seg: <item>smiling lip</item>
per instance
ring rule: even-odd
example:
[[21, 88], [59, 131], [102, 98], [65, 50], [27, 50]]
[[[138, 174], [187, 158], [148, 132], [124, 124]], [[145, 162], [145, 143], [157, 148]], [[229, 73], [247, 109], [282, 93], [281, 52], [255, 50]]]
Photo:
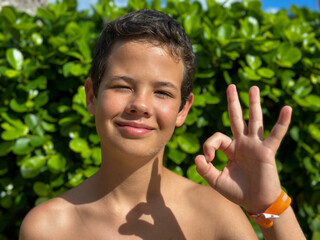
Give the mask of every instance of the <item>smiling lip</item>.
[[116, 124], [119, 128], [121, 130], [125, 133], [129, 135], [138, 136], [142, 136], [154, 130], [155, 128], [152, 127], [145, 124], [134, 122], [117, 122]]

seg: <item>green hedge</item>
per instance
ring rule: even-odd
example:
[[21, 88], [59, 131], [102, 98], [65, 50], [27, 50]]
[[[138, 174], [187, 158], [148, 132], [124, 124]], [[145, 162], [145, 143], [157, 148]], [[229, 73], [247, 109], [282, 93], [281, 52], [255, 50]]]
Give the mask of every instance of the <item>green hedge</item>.
[[[228, 9], [211, 0], [207, 0], [208, 9], [203, 9], [199, 2], [168, 0], [165, 6], [161, 6], [161, 0], [155, 0], [150, 3], [138, 0], [130, 0], [127, 7], [117, 7], [112, 1], [102, 0], [93, 7], [92, 15], [89, 11], [77, 12], [75, 0], [66, 0], [39, 10], [35, 16], [29, 16], [10, 7], [4, 7], [0, 13], [0, 158], [0, 239], [16, 239], [23, 216], [35, 205], [56, 196], [79, 183], [96, 172], [101, 161], [98, 135], [95, 130], [93, 117], [86, 110], [83, 83], [89, 74], [92, 50], [104, 23], [133, 10], [144, 8], [154, 8], [163, 11], [178, 20], [185, 28], [191, 39], [197, 58], [197, 69], [195, 77], [195, 102], [184, 126], [176, 130], [166, 150], [165, 163], [168, 168], [197, 182], [203, 183], [203, 179], [195, 172], [194, 157], [201, 149], [201, 143], [213, 133], [219, 131], [230, 134], [225, 91], [228, 84], [234, 83], [238, 86], [246, 120], [248, 117], [248, 88], [255, 84], [261, 88], [266, 135], [276, 121], [281, 106], [287, 104], [293, 107], [293, 117], [290, 129], [277, 155], [277, 164], [282, 184], [293, 198], [293, 207], [308, 239], [320, 239], [320, 99], [319, 95], [320, 81], [320, 17], [318, 13], [292, 6], [290, 12], [282, 10], [274, 14], [262, 12], [260, 1], [246, 1], [234, 3]], [[222, 169], [228, 160], [218, 151], [215, 165]]]

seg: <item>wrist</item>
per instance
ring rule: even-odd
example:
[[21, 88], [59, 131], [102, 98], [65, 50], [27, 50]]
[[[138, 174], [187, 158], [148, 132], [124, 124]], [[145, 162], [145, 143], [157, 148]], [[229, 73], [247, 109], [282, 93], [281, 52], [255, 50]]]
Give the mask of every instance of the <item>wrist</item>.
[[251, 205], [245, 208], [247, 212], [248, 212], [252, 215], [256, 215], [264, 212], [277, 200], [282, 193], [282, 189], [280, 185], [279, 188], [279, 189], [271, 194], [266, 195], [262, 196], [263, 195], [256, 196], [256, 198], [255, 205]]
[[247, 211], [247, 215], [253, 219], [258, 225], [265, 228], [269, 228], [273, 226], [273, 219], [279, 218], [282, 213], [290, 206], [291, 202], [291, 198], [282, 190], [281, 194], [280, 195], [272, 204], [272, 205], [267, 208], [264, 212], [257, 214], [253, 214]]

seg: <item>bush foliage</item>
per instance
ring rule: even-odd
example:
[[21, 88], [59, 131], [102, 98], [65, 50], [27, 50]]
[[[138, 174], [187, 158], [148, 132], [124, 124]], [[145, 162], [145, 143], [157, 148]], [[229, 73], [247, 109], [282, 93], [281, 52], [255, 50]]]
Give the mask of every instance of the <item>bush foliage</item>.
[[[221, 6], [213, 0], [207, 0], [207, 9], [198, 2], [167, 0], [164, 7], [159, 0], [148, 1], [130, 0], [127, 7], [117, 7], [112, 0], [101, 0], [89, 11], [77, 12], [75, 0], [65, 0], [54, 5], [50, 4], [46, 9], [39, 9], [34, 17], [5, 6], [0, 13], [0, 136], [0, 239], [15, 239], [23, 217], [32, 207], [77, 185], [97, 171], [101, 162], [99, 140], [94, 125], [94, 119], [86, 110], [83, 84], [89, 74], [92, 51], [96, 40], [105, 23], [133, 10], [152, 8], [163, 11], [178, 20], [184, 27], [191, 39], [197, 58], [197, 70], [195, 75], [194, 104], [184, 126], [176, 130], [166, 149], [165, 163], [168, 168], [197, 182], [205, 184], [195, 170], [194, 156], [201, 151], [201, 144], [213, 133], [219, 131], [230, 135], [225, 90], [228, 84], [235, 83], [238, 88], [246, 119], [248, 119], [248, 88], [256, 84], [261, 90], [266, 136], [276, 121], [281, 107], [286, 104], [293, 107], [293, 117], [290, 129], [277, 155], [277, 164], [282, 183], [293, 200], [293, 207], [308, 239], [320, 239], [320, 98], [319, 94], [320, 82], [320, 17], [318, 13], [292, 6], [290, 11], [282, 10], [273, 14], [262, 11], [260, 2], [255, 0], [234, 3], [228, 8]], [[219, 151], [214, 162], [218, 168], [223, 168], [228, 159]]]

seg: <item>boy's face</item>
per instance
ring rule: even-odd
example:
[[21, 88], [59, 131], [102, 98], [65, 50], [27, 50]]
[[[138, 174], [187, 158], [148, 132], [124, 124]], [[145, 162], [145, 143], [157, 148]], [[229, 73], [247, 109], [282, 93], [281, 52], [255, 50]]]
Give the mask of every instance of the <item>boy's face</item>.
[[184, 69], [183, 62], [174, 58], [162, 47], [153, 45], [144, 41], [119, 41], [113, 47], [108, 59], [107, 67], [101, 81], [97, 98], [93, 97], [92, 84], [90, 79], [86, 81], [87, 103], [89, 112], [96, 115], [96, 125], [98, 133], [101, 139], [102, 147], [115, 153], [117, 151], [135, 156], [147, 157], [156, 154], [164, 149], [165, 144], [169, 141], [174, 130], [175, 126], [181, 126], [185, 119], [193, 101], [193, 94], [182, 110], [179, 112], [181, 100], [181, 87]]

